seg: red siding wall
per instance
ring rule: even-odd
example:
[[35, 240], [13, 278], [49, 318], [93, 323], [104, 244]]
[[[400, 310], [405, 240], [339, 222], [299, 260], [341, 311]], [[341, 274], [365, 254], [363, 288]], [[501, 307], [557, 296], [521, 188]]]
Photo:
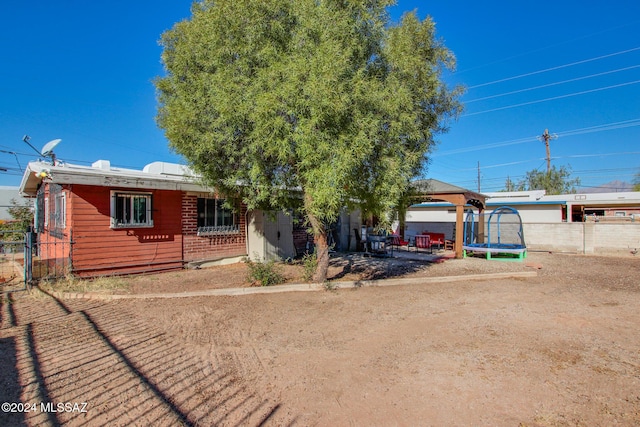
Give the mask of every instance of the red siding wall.
[[236, 216], [239, 223], [239, 233], [235, 234], [214, 236], [197, 236], [197, 196], [184, 193], [182, 200], [182, 229], [184, 249], [184, 260], [188, 261], [211, 260], [246, 255], [246, 206], [242, 205]]
[[246, 206], [242, 206], [236, 217], [239, 228], [238, 234], [197, 237], [197, 196], [174, 190], [121, 189], [125, 191], [152, 193], [153, 219], [154, 226], [149, 228], [111, 228], [111, 190], [119, 190], [115, 188], [74, 184], [64, 186], [66, 197], [66, 226], [63, 236], [54, 237], [45, 231], [38, 236], [41, 243], [52, 242], [48, 245], [40, 245], [43, 263], [71, 262], [71, 272], [82, 277], [118, 274], [132, 274], [182, 268], [185, 262], [216, 259], [246, 255]]
[[114, 229], [110, 228], [111, 188], [81, 185], [73, 185], [67, 201], [67, 211], [73, 239], [72, 260], [74, 273], [81, 276], [140, 273], [179, 268], [182, 267], [181, 200], [182, 193], [178, 191], [137, 189], [136, 192], [147, 192], [152, 194], [153, 218], [154, 227], [148, 228], [124, 228]]

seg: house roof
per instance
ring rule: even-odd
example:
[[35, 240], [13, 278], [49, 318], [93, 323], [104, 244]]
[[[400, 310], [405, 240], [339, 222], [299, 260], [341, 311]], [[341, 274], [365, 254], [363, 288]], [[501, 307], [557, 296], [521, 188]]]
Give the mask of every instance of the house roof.
[[211, 191], [199, 183], [198, 178], [190, 169], [185, 166], [170, 163], [156, 162], [147, 165], [143, 170], [139, 170], [111, 167], [110, 162], [106, 160], [100, 160], [89, 166], [85, 166], [62, 163], [53, 164], [49, 162], [35, 161], [28, 164], [19, 187], [20, 193], [28, 197], [35, 197], [39, 185], [43, 179], [53, 183], [62, 184], [77, 184], [136, 189], [154, 189], [192, 191]]

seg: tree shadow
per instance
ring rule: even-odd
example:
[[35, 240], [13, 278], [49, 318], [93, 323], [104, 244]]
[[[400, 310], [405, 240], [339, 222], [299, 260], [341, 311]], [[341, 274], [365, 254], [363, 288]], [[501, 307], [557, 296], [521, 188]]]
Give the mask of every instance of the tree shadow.
[[[18, 376], [17, 363], [17, 345], [15, 336], [14, 337], [0, 338], [0, 363], [2, 374], [0, 377], [0, 402], [5, 403], [16, 403], [21, 402], [21, 388]], [[7, 426], [27, 426], [23, 412], [10, 412], [3, 410], [0, 413], [0, 425]]]
[[190, 426], [227, 424], [238, 425], [262, 425], [273, 420], [279, 412], [282, 404], [261, 398], [234, 370], [229, 370], [215, 361], [204, 359], [187, 351], [180, 341], [153, 327], [138, 321], [132, 313], [108, 303], [86, 303], [60, 299], [50, 293], [44, 293], [46, 300], [27, 307], [33, 310], [46, 306], [58, 315], [43, 317], [26, 313], [22, 316], [23, 321], [36, 320], [21, 326], [17, 313], [2, 319], [15, 330], [15, 337], [0, 339], [0, 363], [14, 368], [0, 381], [2, 402], [18, 401], [26, 395], [37, 403], [58, 402], [86, 403], [86, 412], [69, 412], [42, 411], [38, 414], [4, 414], [0, 425], [29, 425], [33, 423], [58, 426], [68, 424], [143, 424], [150, 425], [165, 424]]
[[377, 280], [401, 277], [426, 270], [434, 261], [427, 259], [416, 259], [388, 257], [368, 257], [361, 254], [341, 254], [331, 258], [330, 263], [330, 267], [339, 271], [331, 276], [330, 280], [334, 281], [349, 277], [355, 277], [355, 281]]

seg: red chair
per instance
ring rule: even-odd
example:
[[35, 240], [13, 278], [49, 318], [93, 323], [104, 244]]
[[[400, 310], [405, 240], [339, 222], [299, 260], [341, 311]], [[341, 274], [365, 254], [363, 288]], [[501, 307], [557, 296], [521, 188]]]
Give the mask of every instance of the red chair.
[[431, 240], [429, 235], [417, 235], [415, 236], [416, 248], [417, 252], [419, 252], [421, 248], [422, 249], [429, 249], [429, 253], [433, 253], [433, 250]]
[[391, 245], [399, 248], [405, 246], [408, 251], [409, 246], [409, 242], [404, 240], [402, 240], [400, 236], [396, 234], [392, 234], [391, 236], [392, 240], [391, 241]]

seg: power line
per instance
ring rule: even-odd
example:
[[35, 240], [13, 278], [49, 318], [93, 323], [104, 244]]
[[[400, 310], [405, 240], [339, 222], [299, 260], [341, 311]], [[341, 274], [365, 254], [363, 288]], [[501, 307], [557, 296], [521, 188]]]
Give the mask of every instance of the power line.
[[486, 149], [497, 148], [512, 145], [514, 145], [533, 141], [537, 138], [533, 137], [528, 137], [515, 140], [511, 140], [503, 142], [488, 144], [480, 146], [470, 147], [451, 150], [433, 154], [432, 157], [435, 157], [447, 155], [464, 153], [474, 151], [478, 151]]
[[[611, 153], [593, 154], [573, 155], [552, 157], [552, 160], [558, 159], [571, 158], [600, 157], [620, 155], [628, 156], [629, 155], [640, 155], [640, 151], [636, 152], [625, 152]], [[546, 158], [540, 158], [536, 157], [530, 159], [497, 164], [483, 166], [482, 169], [490, 169], [529, 163], [535, 161], [546, 161]], [[475, 171], [477, 167], [470, 167], [468, 168], [463, 168], [451, 169], [452, 172], [460, 172]], [[613, 169], [598, 169], [595, 171], [611, 171], [633, 169], [637, 168], [615, 168]], [[591, 172], [594, 170], [584, 170], [583, 172]]]
[[626, 71], [632, 69], [639, 68], [640, 65], [631, 66], [622, 68], [580, 77], [552, 83], [536, 86], [518, 90], [503, 93], [494, 95], [487, 96], [466, 101], [463, 102], [466, 104], [506, 96], [535, 90], [559, 85], [592, 78], [623, 71]]
[[640, 154], [640, 151], [636, 152], [627, 152], [611, 153], [589, 154], [572, 155], [564, 156], [553, 157], [553, 159], [572, 158], [580, 158], [597, 157], [601, 157], [617, 155], [633, 155]]
[[[640, 118], [636, 118], [628, 120], [599, 125], [571, 130], [558, 132], [559, 136], [565, 137], [611, 130], [615, 130], [621, 128], [640, 126]], [[502, 142], [486, 144], [485, 145], [455, 149], [432, 154], [431, 157], [439, 157], [454, 154], [458, 154], [475, 151], [479, 151], [487, 149], [497, 148], [525, 143], [535, 141], [537, 137], [527, 137], [518, 139], [510, 140]]]
[[[581, 170], [571, 171], [571, 176], [580, 179], [581, 183], [589, 182], [590, 179], [596, 179], [609, 178], [621, 180], [627, 178], [632, 178], [635, 174], [638, 168], [616, 168], [612, 169], [588, 170]], [[503, 185], [508, 177], [515, 182], [521, 181], [527, 177], [526, 173], [517, 175], [509, 174], [510, 175], [488, 178], [483, 178], [483, 191], [498, 191], [503, 189]], [[466, 188], [470, 188], [478, 182], [474, 179], [466, 179], [468, 180], [451, 181], [452, 184], [461, 186]], [[544, 165], [544, 160], [539, 167], [532, 170], [536, 170]], [[580, 185], [577, 187], [586, 187], [589, 185]], [[595, 184], [591, 186], [599, 186]]]
[[614, 130], [623, 128], [632, 127], [640, 125], [640, 118], [638, 118], [607, 124], [599, 125], [568, 131], [560, 132], [559, 135], [565, 137], [604, 131]]
[[524, 106], [555, 100], [576, 96], [591, 93], [597, 92], [610, 89], [622, 87], [635, 84], [640, 83], [640, 80], [637, 80], [629, 82], [594, 89], [567, 94], [538, 100], [501, 107], [491, 109], [472, 113], [464, 114], [459, 117], [465, 117], [488, 113], [503, 110]]
[[539, 74], [560, 69], [566, 68], [577, 65], [595, 61], [631, 52], [635, 51], [640, 50], [640, 46], [635, 48], [629, 49], [597, 57], [566, 64], [545, 69], [505, 78], [497, 80], [468, 87], [467, 89], [473, 89], [512, 80]]
[[543, 51], [548, 49], [588, 38], [614, 30], [634, 25], [640, 22], [640, 19], [629, 23], [605, 29], [568, 40], [538, 48], [500, 59], [487, 63], [462, 70], [458, 70], [455, 74], [461, 74], [488, 66], [508, 61], [517, 58], [530, 55], [530, 54]]

